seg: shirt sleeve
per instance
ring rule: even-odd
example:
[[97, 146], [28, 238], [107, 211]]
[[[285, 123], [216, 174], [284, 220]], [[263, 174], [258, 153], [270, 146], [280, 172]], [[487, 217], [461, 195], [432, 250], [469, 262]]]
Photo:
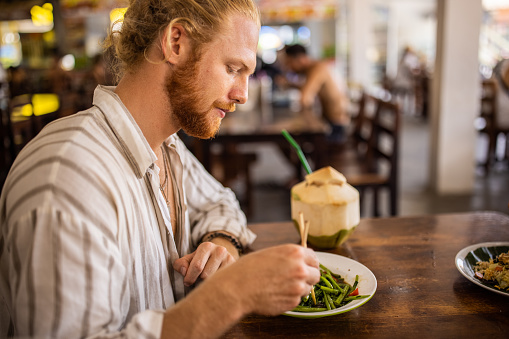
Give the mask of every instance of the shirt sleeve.
[[177, 138], [177, 149], [184, 167], [183, 182], [189, 214], [193, 245], [196, 246], [204, 235], [210, 232], [217, 231], [226, 231], [237, 237], [243, 246], [246, 247], [252, 243], [257, 236], [247, 228], [247, 223], [245, 215], [242, 211], [235, 195], [231, 189], [225, 187], [214, 178], [203, 166], [186, 147], [182, 141]]
[[15, 328], [15, 334], [21, 337], [82, 338], [159, 338], [162, 327], [164, 310], [145, 311], [133, 315], [130, 320], [128, 269], [122, 260], [121, 253], [113, 236], [92, 223], [61, 212], [50, 207], [41, 208], [24, 215], [4, 229], [5, 245], [0, 257], [3, 295], [10, 310], [10, 316]]

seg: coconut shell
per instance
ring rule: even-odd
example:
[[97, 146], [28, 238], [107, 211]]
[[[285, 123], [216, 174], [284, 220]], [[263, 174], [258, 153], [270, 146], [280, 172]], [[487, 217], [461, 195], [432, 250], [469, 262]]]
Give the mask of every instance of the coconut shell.
[[359, 194], [357, 190], [347, 183], [345, 176], [333, 168], [328, 166], [311, 173], [305, 177], [305, 180], [295, 185], [292, 189], [292, 197], [295, 197], [304, 203], [319, 204], [345, 205], [359, 200]]
[[338, 246], [343, 243], [359, 223], [360, 219], [359, 192], [353, 187], [347, 183], [346, 178], [342, 174], [331, 167], [325, 167], [306, 176], [304, 181], [295, 185], [291, 191], [292, 195], [291, 197], [292, 219], [298, 223], [300, 211], [304, 214], [305, 220], [310, 222], [308, 242], [312, 245], [318, 248], [329, 248]]

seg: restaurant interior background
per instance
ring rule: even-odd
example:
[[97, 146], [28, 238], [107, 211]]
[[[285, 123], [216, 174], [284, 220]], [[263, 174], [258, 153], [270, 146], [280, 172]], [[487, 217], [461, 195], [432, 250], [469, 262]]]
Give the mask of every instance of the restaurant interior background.
[[[403, 50], [409, 46], [415, 53], [414, 61], [421, 77], [422, 85], [400, 95], [392, 94], [399, 103], [403, 122], [401, 134], [399, 169], [399, 215], [423, 214], [475, 210], [494, 210], [507, 213], [509, 200], [508, 134], [501, 133], [497, 138], [494, 161], [487, 165], [488, 135], [484, 133], [486, 121], [480, 114], [483, 91], [482, 82], [491, 76], [493, 68], [500, 59], [509, 57], [509, 0], [411, 0], [258, 0], [263, 22], [258, 51], [260, 71], [250, 82], [250, 100], [234, 114], [254, 114], [260, 111], [256, 106], [285, 107], [298, 112], [298, 91], [279, 88], [274, 84], [270, 75], [278, 66], [277, 54], [285, 44], [304, 44], [313, 58], [326, 60], [338, 83], [350, 94], [360, 89], [371, 94], [391, 92], [399, 70]], [[123, 16], [126, 2], [114, 0], [8, 1], [0, 0], [0, 53], [2, 86], [0, 90], [3, 142], [2, 169], [4, 177], [17, 152], [41, 128], [50, 121], [89, 107], [96, 83], [113, 84], [113, 79], [101, 63], [101, 43], [111, 23]], [[256, 154], [256, 159], [249, 167], [252, 192], [246, 192], [245, 177], [229, 183], [240, 196], [251, 194], [253, 207], [248, 216], [249, 222], [286, 220], [290, 218], [290, 202], [289, 185], [292, 181], [293, 167], [270, 142], [239, 145], [239, 151]]]

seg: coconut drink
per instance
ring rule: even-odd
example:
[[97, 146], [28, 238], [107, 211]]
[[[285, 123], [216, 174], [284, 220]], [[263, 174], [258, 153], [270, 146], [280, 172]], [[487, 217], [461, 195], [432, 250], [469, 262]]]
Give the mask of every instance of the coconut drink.
[[334, 248], [340, 246], [354, 230], [360, 221], [360, 216], [359, 193], [355, 188], [348, 184], [344, 175], [329, 166], [318, 170], [306, 175], [305, 180], [292, 187], [291, 192], [291, 210], [292, 218], [298, 229], [299, 213], [303, 213], [305, 220], [309, 222], [309, 226], [308, 243], [314, 247], [319, 248]]

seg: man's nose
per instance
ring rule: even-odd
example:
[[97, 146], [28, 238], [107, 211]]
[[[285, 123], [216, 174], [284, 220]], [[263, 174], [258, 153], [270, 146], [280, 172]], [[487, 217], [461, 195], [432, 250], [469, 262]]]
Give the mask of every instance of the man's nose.
[[235, 84], [231, 91], [230, 95], [230, 99], [234, 101], [239, 104], [243, 104], [247, 102], [248, 97], [249, 77], [244, 78], [246, 79], [239, 79]]

